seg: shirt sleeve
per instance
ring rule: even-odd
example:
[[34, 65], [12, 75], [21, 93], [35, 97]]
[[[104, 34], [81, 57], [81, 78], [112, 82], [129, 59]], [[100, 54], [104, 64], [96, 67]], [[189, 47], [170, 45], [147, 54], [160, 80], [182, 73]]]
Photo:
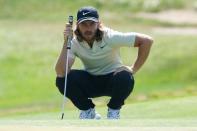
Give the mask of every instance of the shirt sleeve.
[[123, 33], [121, 32], [115, 31], [111, 29], [108, 28], [106, 34], [106, 41], [109, 45], [117, 47], [119, 47], [130, 46], [128, 47], [134, 46], [136, 35], [136, 33], [134, 32]]

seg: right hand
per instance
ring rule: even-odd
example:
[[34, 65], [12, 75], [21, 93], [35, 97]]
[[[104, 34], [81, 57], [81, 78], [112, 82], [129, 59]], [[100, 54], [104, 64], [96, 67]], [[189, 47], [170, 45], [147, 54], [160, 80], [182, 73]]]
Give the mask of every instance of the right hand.
[[70, 35], [72, 37], [73, 36], [73, 32], [72, 25], [68, 23], [67, 22], [64, 32], [64, 40], [67, 41], [67, 39]]

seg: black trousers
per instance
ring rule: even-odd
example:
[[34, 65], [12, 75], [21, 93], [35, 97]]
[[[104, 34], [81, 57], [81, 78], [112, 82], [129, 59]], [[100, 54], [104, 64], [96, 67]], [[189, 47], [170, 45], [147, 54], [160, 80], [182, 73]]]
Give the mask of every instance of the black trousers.
[[[90, 108], [94, 108], [95, 106], [90, 98], [92, 98], [104, 96], [110, 96], [111, 98], [108, 104], [106, 105], [110, 108], [115, 109], [120, 109], [123, 104], [124, 106], [124, 103], [125, 99], [129, 96], [133, 89], [134, 85], [134, 79], [131, 73], [124, 71], [120, 72], [115, 75], [112, 74], [114, 73], [110, 73], [105, 75], [92, 75], [85, 71], [81, 70], [71, 70], [68, 75], [67, 78], [67, 84], [66, 97], [68, 97], [77, 108], [81, 110], [86, 110]], [[65, 78], [63, 77], [57, 77], [56, 80], [56, 85], [58, 88], [61, 94], [64, 94], [64, 86]]]

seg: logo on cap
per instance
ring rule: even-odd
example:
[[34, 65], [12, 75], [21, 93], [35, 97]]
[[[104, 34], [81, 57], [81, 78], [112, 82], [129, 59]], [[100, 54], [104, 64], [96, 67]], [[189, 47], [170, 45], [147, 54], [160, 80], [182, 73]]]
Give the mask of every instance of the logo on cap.
[[93, 21], [98, 22], [99, 16], [97, 10], [93, 7], [82, 7], [82, 8], [78, 10], [77, 15], [77, 22], [78, 24], [84, 21], [89, 20]]
[[83, 12], [83, 16], [84, 15], [91, 13], [92, 12]]

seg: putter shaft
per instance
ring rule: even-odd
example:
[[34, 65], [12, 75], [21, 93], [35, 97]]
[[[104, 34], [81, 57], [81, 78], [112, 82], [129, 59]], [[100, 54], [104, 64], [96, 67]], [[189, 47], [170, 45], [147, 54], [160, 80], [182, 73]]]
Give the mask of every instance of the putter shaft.
[[[72, 37], [68, 36], [67, 47], [67, 55], [66, 53], [67, 57], [66, 62], [65, 77], [65, 84], [63, 97], [62, 110], [62, 114], [61, 118], [63, 121], [64, 115], [64, 108], [66, 100], [66, 94], [67, 80], [68, 65], [68, 51], [71, 47], [71, 43]], [[68, 21], [72, 26], [73, 23], [73, 16], [69, 16]]]

